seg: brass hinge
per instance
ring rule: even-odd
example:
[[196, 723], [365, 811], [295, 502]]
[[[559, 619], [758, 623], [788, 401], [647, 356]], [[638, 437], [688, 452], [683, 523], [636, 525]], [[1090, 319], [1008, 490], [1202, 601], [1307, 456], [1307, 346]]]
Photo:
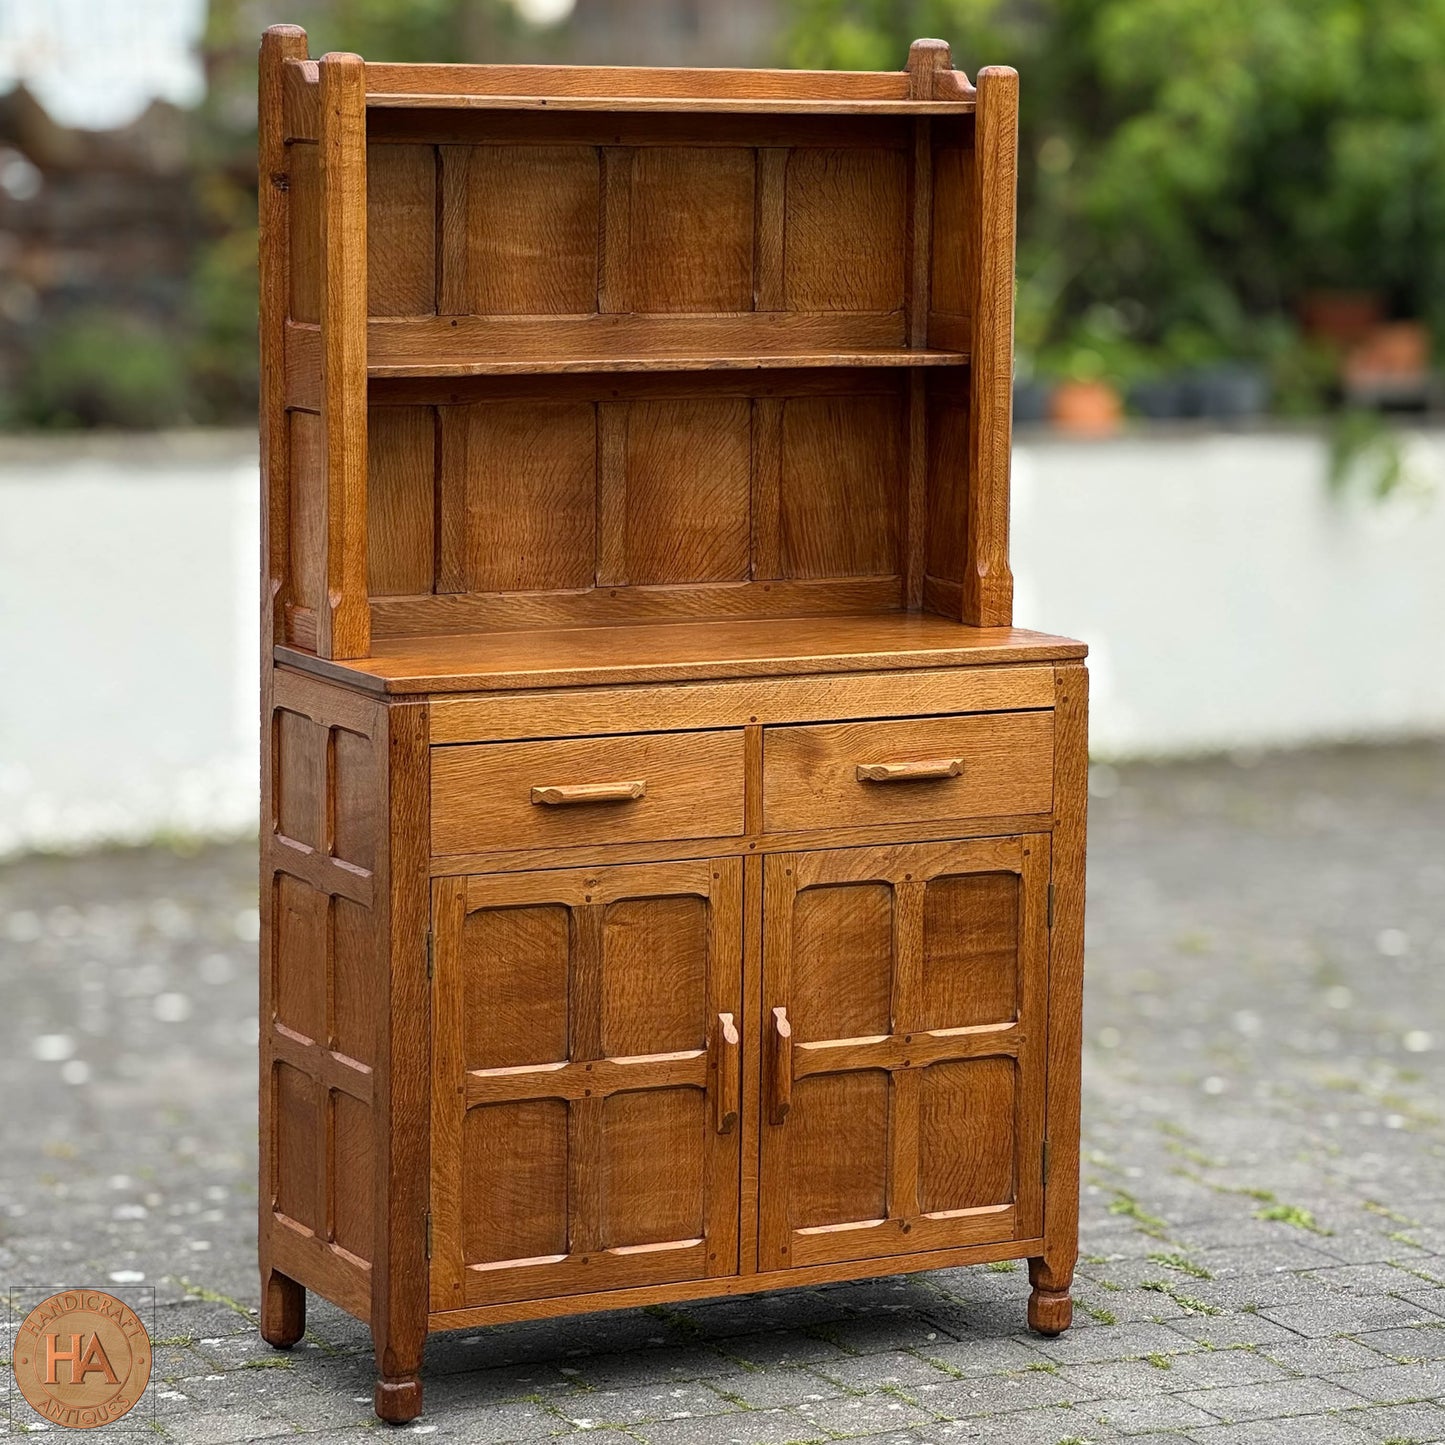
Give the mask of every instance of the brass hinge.
[[433, 1249], [433, 1214], [428, 1210], [425, 1217], [425, 1255], [428, 1260], [432, 1259]]
[[1055, 908], [1055, 886], [1051, 881], [1047, 888], [1047, 928], [1051, 930], [1054, 924]]
[[1049, 1172], [1049, 1140], [1045, 1138], [1042, 1143], [1041, 1158], [1041, 1176], [1044, 1183], [1047, 1184]]
[[426, 972], [429, 980], [434, 979], [434, 933], [429, 930], [426, 935]]

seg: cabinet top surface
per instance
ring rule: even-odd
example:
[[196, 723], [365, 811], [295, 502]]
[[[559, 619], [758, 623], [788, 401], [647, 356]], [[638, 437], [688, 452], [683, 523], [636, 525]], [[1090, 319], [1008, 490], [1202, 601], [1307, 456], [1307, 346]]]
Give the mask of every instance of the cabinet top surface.
[[371, 692], [398, 694], [454, 692], [838, 672], [1082, 659], [1087, 647], [1076, 640], [1009, 627], [978, 628], [933, 615], [900, 612], [862, 616], [799, 617], [516, 631], [377, 639], [370, 658], [345, 662], [324, 660], [290, 647], [277, 647], [275, 660]]

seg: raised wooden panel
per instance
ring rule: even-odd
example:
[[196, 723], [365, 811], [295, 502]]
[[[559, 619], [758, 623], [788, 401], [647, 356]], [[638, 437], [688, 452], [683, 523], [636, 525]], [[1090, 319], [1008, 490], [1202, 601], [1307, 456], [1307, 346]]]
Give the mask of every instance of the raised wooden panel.
[[751, 149], [719, 147], [649, 146], [630, 151], [630, 198], [625, 273], [619, 278], [609, 275], [609, 310], [643, 312], [745, 311], [751, 309], [753, 293], [754, 197], [754, 153]]
[[281, 873], [275, 880], [273, 959], [276, 1021], [309, 1040], [323, 1040], [326, 1035], [326, 999], [325, 962], [327, 954], [328, 898], [303, 881]]
[[[741, 730], [457, 746], [432, 749], [432, 850], [439, 854], [461, 854], [497, 847], [562, 846], [668, 838], [731, 836], [743, 830], [743, 740]], [[618, 795], [595, 801], [570, 790], [613, 784]], [[535, 789], [567, 789], [555, 802], [536, 794]]]
[[344, 897], [332, 899], [333, 960], [332, 1005], [332, 1047], [349, 1058], [374, 1065], [378, 1052], [381, 1000], [375, 986], [377, 971], [377, 942], [372, 911]]
[[705, 971], [707, 959], [707, 899], [696, 894], [671, 897], [624, 899], [608, 905], [603, 916], [601, 999], [601, 1050], [608, 1057], [626, 1057], [648, 1052], [665, 1053], [706, 1047], [707, 1031]]
[[902, 307], [904, 299], [907, 174], [905, 157], [895, 150], [827, 148], [794, 149], [788, 160], [786, 182], [785, 291], [788, 306], [801, 311], [892, 311]]
[[332, 851], [335, 856], [357, 867], [370, 871], [374, 869], [381, 828], [382, 782], [374, 745], [371, 739], [348, 729], [339, 727], [331, 730], [331, 762], [332, 790], [331, 817]]
[[442, 565], [438, 591], [520, 591], [585, 587], [592, 582], [595, 566], [596, 452], [595, 408], [587, 402], [511, 402], [442, 409]]
[[[1047, 903], [1048, 839], [1040, 836], [777, 854], [764, 859], [759, 1264], [762, 1269], [797, 1267], [1031, 1236], [1041, 1227], [1045, 1030], [1048, 972]], [[1013, 988], [1013, 1001], [1000, 1005], [1001, 976]]]
[[332, 1098], [332, 1230], [335, 1243], [356, 1257], [369, 1261], [373, 1256], [373, 1229], [375, 1210], [374, 1172], [374, 1123], [370, 1109], [345, 1093], [337, 1091]]
[[792, 578], [892, 575], [899, 571], [900, 522], [903, 494], [902, 401], [890, 396], [845, 396], [790, 397], [783, 405], [779, 499], [780, 575]]
[[919, 1205], [928, 1214], [1007, 1205], [1014, 1199], [1017, 1146], [1015, 1131], [1017, 1068], [1012, 1059], [995, 1057], [936, 1064], [922, 1070], [919, 1110]]
[[788, 1221], [792, 1229], [825, 1229], [843, 1222], [880, 1220], [887, 1215], [887, 1160], [889, 1076], [881, 1070], [815, 1076], [801, 1081], [794, 1088], [791, 1149], [792, 1185], [787, 1197]]
[[1020, 993], [1019, 959], [1020, 883], [1016, 873], [967, 874], [935, 879], [925, 893], [918, 1027], [930, 1029], [1011, 1022], [1017, 1018]]
[[273, 1066], [274, 1171], [273, 1176], [274, 1208], [300, 1225], [319, 1231], [322, 1226], [320, 1193], [322, 1136], [320, 1112], [321, 1092], [314, 1079], [295, 1067], [279, 1063]]
[[367, 148], [367, 274], [369, 315], [378, 317], [426, 315], [436, 312], [436, 150], [430, 145], [371, 144]]
[[538, 1098], [479, 1107], [466, 1113], [463, 1129], [463, 1174], [472, 1184], [464, 1194], [462, 1247], [467, 1261], [476, 1264], [564, 1257], [567, 1251], [567, 1104], [557, 1099]]
[[798, 1042], [888, 1033], [891, 999], [892, 894], [887, 884], [874, 882], [818, 886], [799, 891], [794, 904], [792, 955], [794, 1002], [791, 1017], [794, 1035]]
[[429, 406], [371, 406], [368, 415], [368, 587], [370, 595], [410, 595], [432, 591], [435, 575], [436, 411]]
[[[659, 1089], [613, 1094], [603, 1104], [601, 1129], [604, 1135], [601, 1235], [612, 1249], [625, 1249], [702, 1238], [706, 1227], [706, 1154], [709, 1131], [706, 1116], [706, 1096], [701, 1089]], [[705, 994], [695, 995], [701, 1004]]]
[[291, 412], [288, 417], [291, 443], [288, 497], [290, 525], [290, 569], [292, 600], [298, 605], [316, 611], [325, 598], [325, 480], [324, 435], [319, 415], [306, 412]]
[[596, 147], [579, 145], [447, 145], [441, 147], [442, 219], [440, 313], [514, 314], [587, 313], [596, 310], [598, 261], [599, 159]]
[[325, 785], [325, 733], [308, 717], [287, 709], [278, 709], [275, 714], [274, 729], [276, 761], [273, 771], [273, 813], [278, 831], [296, 842], [314, 849], [321, 846], [322, 796]]
[[[763, 822], [770, 831], [1044, 813], [1052, 806], [1053, 717], [1049, 710], [770, 728], [765, 733]], [[916, 763], [921, 775], [882, 779], [860, 776], [860, 769], [898, 767]]]
[[625, 514], [625, 581], [636, 584], [743, 580], [749, 574], [751, 429], [749, 403], [743, 399], [698, 399], [632, 402], [626, 413]]
[[287, 147], [289, 173], [287, 187], [289, 203], [289, 315], [295, 322], [318, 323], [320, 318], [320, 183], [317, 145], [297, 142]]
[[501, 1068], [549, 1063], [567, 1058], [568, 1038], [567, 988], [570, 941], [570, 915], [560, 904], [545, 904], [480, 910], [465, 915], [459, 947], [459, 963], [464, 975], [464, 1056], [467, 1068]]
[[432, 1275], [432, 1306], [476, 1304], [734, 1273], [737, 1268], [739, 1129], [717, 1130], [719, 1079], [733, 1092], [740, 1086], [741, 1052], [722, 1037], [720, 1015], [741, 1016], [742, 895], [740, 859], [702, 861], [440, 880], [436, 886], [436, 959], [433, 1111], [435, 1248]]

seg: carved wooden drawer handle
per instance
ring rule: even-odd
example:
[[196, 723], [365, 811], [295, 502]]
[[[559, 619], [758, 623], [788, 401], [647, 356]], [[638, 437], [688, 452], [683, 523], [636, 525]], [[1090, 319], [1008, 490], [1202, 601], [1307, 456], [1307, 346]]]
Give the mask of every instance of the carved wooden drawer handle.
[[929, 760], [871, 763], [861, 763], [856, 766], [856, 779], [860, 782], [883, 782], [910, 781], [953, 778], [961, 775], [964, 769], [964, 760], [960, 758], [943, 758]]
[[716, 1078], [715, 1083], [715, 1126], [717, 1134], [724, 1135], [731, 1133], [737, 1124], [740, 1112], [741, 1067], [740, 1060], [740, 1037], [733, 1014], [724, 1012], [718, 1015], [715, 1037]]
[[784, 1007], [775, 1007], [772, 1011], [773, 1032], [769, 1057], [768, 1102], [767, 1111], [769, 1122], [779, 1126], [785, 1122], [791, 1110], [791, 1091], [793, 1076], [792, 1029]]
[[627, 802], [643, 798], [646, 792], [646, 780], [583, 784], [534, 786], [529, 796], [533, 804], [556, 806], [573, 804]]

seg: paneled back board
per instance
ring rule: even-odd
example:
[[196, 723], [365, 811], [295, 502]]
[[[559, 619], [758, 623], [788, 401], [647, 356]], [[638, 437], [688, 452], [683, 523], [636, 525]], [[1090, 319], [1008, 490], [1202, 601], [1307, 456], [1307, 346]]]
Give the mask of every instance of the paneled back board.
[[1030, 1260], [1029, 1323], [1048, 1334], [1067, 1326], [1076, 1244], [1085, 694], [1082, 644], [1014, 629], [1007, 541], [1017, 77], [1010, 70], [956, 71], [942, 41], [916, 41], [904, 71], [861, 73], [377, 65], [343, 53], [310, 60], [302, 31], [282, 25], [263, 39], [260, 112], [263, 533], [263, 713], [261, 1330], [281, 1348], [301, 1337], [308, 1289], [370, 1322], [382, 1419], [415, 1418], [428, 1331], [1011, 1258]]

